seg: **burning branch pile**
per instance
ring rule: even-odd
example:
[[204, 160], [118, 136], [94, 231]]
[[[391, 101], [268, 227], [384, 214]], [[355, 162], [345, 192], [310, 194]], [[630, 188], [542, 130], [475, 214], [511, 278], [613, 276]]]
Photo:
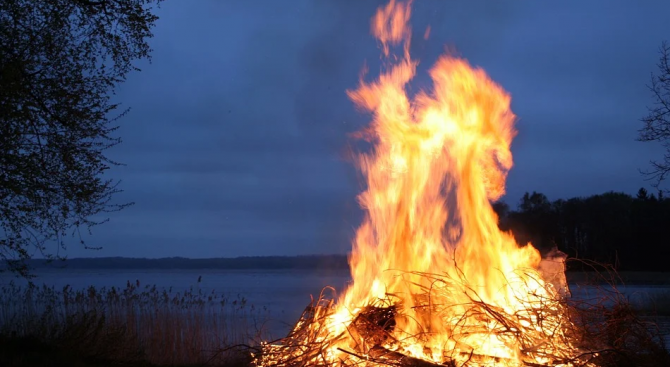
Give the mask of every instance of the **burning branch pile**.
[[[392, 293], [352, 311], [340, 328], [333, 323], [341, 317], [334, 301], [321, 297], [307, 308], [289, 335], [277, 344], [265, 344], [262, 353], [256, 361], [257, 365], [286, 367], [343, 365], [421, 367], [444, 366], [587, 366], [597, 354], [576, 348], [573, 344], [580, 337], [581, 329], [576, 327], [565, 301], [531, 293], [519, 294], [518, 301], [524, 306], [513, 311], [486, 302], [462, 279], [453, 279], [447, 276], [432, 274], [414, 274], [431, 281], [431, 287], [408, 283], [414, 299], [414, 312], [410, 315], [404, 312], [403, 298]], [[421, 330], [411, 334], [400, 328], [399, 324], [416, 324], [412, 330]], [[466, 297], [467, 302], [449, 302]], [[441, 344], [435, 345], [436, 333]], [[443, 332], [446, 325], [448, 332]]]
[[[417, 64], [409, 55], [411, 31], [408, 25], [411, 12], [409, 4], [392, 1], [379, 9], [372, 20], [372, 32], [380, 42], [388, 64], [377, 80], [369, 82], [362, 81], [357, 89], [347, 92], [355, 104], [373, 114], [371, 125], [358, 135], [371, 143], [372, 149], [359, 157], [358, 165], [367, 180], [367, 188], [358, 198], [367, 215], [356, 234], [350, 259], [353, 282], [340, 298], [328, 300], [322, 296], [307, 309], [289, 335], [277, 343], [264, 345], [255, 359], [256, 365], [282, 367], [305, 366], [450, 366], [585, 366], [596, 354], [581, 349], [581, 334], [573, 321], [573, 310], [566, 301], [567, 289], [564, 271], [564, 257], [555, 254], [543, 260], [533, 245], [518, 245], [511, 234], [500, 232], [491, 202], [503, 196], [506, 176], [513, 163], [510, 146], [515, 133], [509, 95], [480, 69], [471, 67], [464, 59], [442, 56], [429, 72], [433, 82], [432, 91], [422, 91], [410, 98], [405, 88], [415, 75]], [[399, 56], [392, 53], [396, 46], [403, 46]]]

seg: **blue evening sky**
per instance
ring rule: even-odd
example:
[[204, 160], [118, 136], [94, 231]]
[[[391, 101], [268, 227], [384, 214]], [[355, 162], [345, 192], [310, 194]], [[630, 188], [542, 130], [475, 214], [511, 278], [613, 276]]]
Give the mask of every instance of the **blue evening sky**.
[[[113, 178], [122, 179], [120, 201], [133, 201], [137, 204], [111, 216], [109, 223], [95, 228], [87, 243], [105, 249], [91, 252], [71, 244], [67, 256], [218, 257], [253, 255], [287, 255], [347, 252], [361, 215], [354, 196], [361, 190], [360, 178], [345, 156], [349, 133], [359, 129], [369, 121], [346, 97], [345, 90], [356, 86], [360, 71], [366, 62], [372, 74], [379, 70], [379, 46], [369, 33], [369, 20], [381, 1], [314, 0], [172, 1], [162, 3], [152, 44], [154, 59], [119, 88], [115, 99], [133, 110], [119, 122], [123, 144], [109, 151], [110, 157], [128, 165], [113, 169]], [[637, 171], [663, 152], [659, 145], [635, 141], [640, 121], [652, 99], [646, 87], [657, 62], [660, 41], [670, 38], [670, 1], [444, 1], [418, 0], [413, 6], [413, 57], [421, 60], [420, 73], [426, 70], [447, 47], [483, 68], [512, 95], [519, 133], [512, 146], [516, 166], [510, 171], [506, 200], [513, 208], [525, 191], [540, 191], [552, 199], [585, 196], [612, 190], [634, 193], [642, 186], [651, 187]], [[417, 77], [415, 87], [425, 87], [426, 76]], [[422, 38], [426, 26], [432, 27], [428, 41]]]

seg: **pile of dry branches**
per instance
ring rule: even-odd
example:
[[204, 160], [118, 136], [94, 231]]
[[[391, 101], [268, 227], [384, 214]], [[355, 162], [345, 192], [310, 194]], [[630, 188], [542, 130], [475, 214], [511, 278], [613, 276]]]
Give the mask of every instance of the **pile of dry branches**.
[[[383, 299], [378, 299], [352, 312], [343, 333], [333, 334], [333, 319], [337, 309], [334, 301], [321, 295], [308, 306], [288, 336], [277, 341], [262, 344], [254, 356], [254, 363], [259, 366], [293, 367], [312, 366], [395, 366], [399, 367], [523, 366], [624, 366], [629, 359], [636, 365], [657, 366], [640, 362], [647, 359], [651, 362], [668, 356], [662, 340], [648, 323], [637, 317], [620, 294], [611, 291], [594, 300], [573, 301], [569, 298], [546, 297], [544, 292], [530, 292], [517, 295], [517, 307], [512, 310], [484, 302], [473, 287], [463, 284], [463, 279], [453, 279], [445, 275], [412, 273], [430, 281], [428, 287], [412, 282], [412, 315], [408, 315], [407, 308], [397, 295], [389, 294]], [[507, 347], [515, 354], [509, 358], [484, 354], [475, 342], [484, 338], [495, 339], [497, 344]], [[431, 336], [437, 331], [446, 336], [441, 355], [435, 355], [430, 346]], [[399, 319], [406, 325], [408, 317], [423, 331], [410, 335], [399, 328]], [[423, 347], [423, 355], [416, 353], [416, 345]], [[531, 285], [514, 289], [536, 289]], [[533, 281], [533, 277], [524, 277], [526, 282]]]

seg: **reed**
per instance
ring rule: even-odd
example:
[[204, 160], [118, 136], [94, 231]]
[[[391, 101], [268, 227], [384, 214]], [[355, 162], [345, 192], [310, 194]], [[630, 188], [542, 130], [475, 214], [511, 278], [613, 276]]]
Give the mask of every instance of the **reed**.
[[255, 344], [266, 335], [263, 326], [270, 313], [266, 308], [257, 308], [241, 296], [229, 297], [213, 292], [207, 292], [193, 287], [185, 291], [177, 292], [148, 285], [143, 287], [137, 282], [127, 284], [125, 288], [102, 288], [90, 287], [81, 291], [66, 285], [63, 289], [36, 285], [21, 286], [11, 283], [0, 288], [0, 337], [27, 339], [56, 347], [69, 353], [101, 360], [129, 363], [143, 362], [158, 365], [221, 365], [242, 357], [232, 346], [240, 344]]

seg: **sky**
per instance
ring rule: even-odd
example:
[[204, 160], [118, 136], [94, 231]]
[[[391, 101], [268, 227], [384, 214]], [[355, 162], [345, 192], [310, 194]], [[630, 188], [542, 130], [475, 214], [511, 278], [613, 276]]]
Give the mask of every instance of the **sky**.
[[[68, 248], [67, 257], [125, 256], [130, 257], [220, 257], [346, 253], [362, 215], [355, 197], [362, 189], [361, 178], [344, 152], [352, 140], [349, 134], [364, 127], [371, 117], [357, 110], [346, 96], [346, 90], [355, 88], [364, 64], [374, 74], [379, 71], [380, 46], [370, 34], [370, 18], [382, 1], [313, 0], [177, 1], [162, 2], [152, 44], [153, 62], [139, 64], [142, 71], [131, 74], [113, 98], [132, 111], [118, 122], [123, 143], [108, 152], [110, 157], [127, 165], [112, 169], [111, 177], [122, 180], [117, 202], [135, 202], [134, 206], [110, 215], [110, 222], [94, 228], [87, 244], [104, 248], [94, 252], [73, 244]], [[638, 171], [664, 152], [658, 144], [636, 142], [635, 137], [652, 97], [646, 86], [658, 60], [658, 48], [664, 39], [670, 40], [670, 1], [643, 1], [457, 1], [417, 0], [413, 5], [412, 57], [421, 61], [415, 87], [429, 86], [425, 72], [447, 48], [482, 68], [511, 94], [518, 134], [512, 145], [514, 165], [509, 175], [505, 200], [514, 208], [525, 191], [541, 191], [552, 200], [615, 191], [634, 193], [641, 187], [652, 187]], [[425, 27], [431, 26], [430, 39], [423, 40]]]

